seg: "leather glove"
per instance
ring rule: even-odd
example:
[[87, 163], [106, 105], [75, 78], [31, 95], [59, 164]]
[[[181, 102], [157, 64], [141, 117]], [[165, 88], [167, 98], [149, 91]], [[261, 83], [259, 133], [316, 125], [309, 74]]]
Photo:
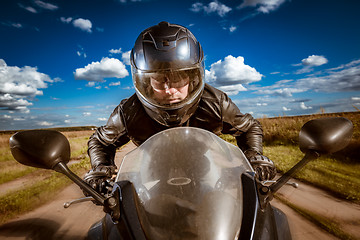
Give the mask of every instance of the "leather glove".
[[264, 181], [273, 179], [276, 175], [276, 169], [274, 163], [268, 158], [258, 153], [252, 151], [248, 153], [246, 152], [245, 154], [256, 173], [256, 177], [261, 181]]
[[[112, 177], [116, 172], [116, 166], [113, 165], [109, 166], [105, 166], [101, 165], [89, 171], [89, 172], [85, 174], [84, 179], [85, 183], [86, 182], [93, 188], [98, 192], [104, 195], [106, 195], [110, 193], [112, 189], [111, 181], [110, 181]], [[84, 191], [83, 190], [85, 197], [89, 195]]]

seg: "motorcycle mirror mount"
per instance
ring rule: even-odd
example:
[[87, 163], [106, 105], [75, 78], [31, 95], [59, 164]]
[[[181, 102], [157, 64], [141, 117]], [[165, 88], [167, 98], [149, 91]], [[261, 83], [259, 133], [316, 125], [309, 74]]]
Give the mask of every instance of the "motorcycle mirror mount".
[[322, 118], [311, 120], [304, 124], [299, 134], [299, 140], [300, 150], [305, 153], [305, 157], [283, 175], [274, 183], [270, 185], [268, 191], [263, 191], [267, 197], [264, 197], [265, 201], [271, 200], [272, 196], [268, 197], [279, 190], [291, 177], [309, 162], [317, 158], [321, 155], [333, 153], [341, 150], [349, 144], [351, 140], [353, 132], [353, 125], [351, 121], [342, 117], [330, 117], [328, 118]]
[[70, 161], [70, 145], [66, 137], [58, 131], [48, 130], [28, 130], [15, 133], [10, 139], [9, 141], [11, 152], [16, 161], [24, 165], [39, 168], [48, 169], [52, 169], [65, 175], [94, 198], [98, 203], [102, 205], [106, 204], [111, 206], [112, 201], [108, 201], [109, 198], [106, 198], [97, 192], [90, 186], [70, 170], [66, 164]]

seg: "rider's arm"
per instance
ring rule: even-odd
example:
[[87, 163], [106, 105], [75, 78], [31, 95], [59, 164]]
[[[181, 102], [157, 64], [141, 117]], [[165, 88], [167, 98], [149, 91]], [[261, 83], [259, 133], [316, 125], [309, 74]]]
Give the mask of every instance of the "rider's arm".
[[114, 159], [117, 148], [125, 144], [129, 141], [125, 125], [122, 119], [121, 103], [113, 112], [110, 117], [106, 125], [98, 128], [95, 132], [90, 138], [88, 142], [88, 154], [90, 158], [91, 163], [93, 170], [99, 166], [114, 166]]
[[274, 164], [270, 159], [263, 155], [262, 148], [263, 131], [260, 122], [255, 119], [249, 114], [242, 114], [235, 104], [224, 93], [223, 98], [223, 102], [222, 106], [224, 127], [223, 128], [230, 133], [236, 138], [237, 144], [243, 151], [245, 155], [254, 169], [256, 173], [257, 177], [260, 181], [268, 180], [274, 178], [276, 174], [276, 170]]
[[237, 144], [242, 151], [247, 152], [252, 151], [257, 153], [262, 154], [262, 149], [263, 131], [260, 122], [255, 119], [249, 114], [242, 114], [238, 108], [225, 93], [222, 96], [222, 106], [223, 128], [223, 133], [230, 134], [236, 137]]

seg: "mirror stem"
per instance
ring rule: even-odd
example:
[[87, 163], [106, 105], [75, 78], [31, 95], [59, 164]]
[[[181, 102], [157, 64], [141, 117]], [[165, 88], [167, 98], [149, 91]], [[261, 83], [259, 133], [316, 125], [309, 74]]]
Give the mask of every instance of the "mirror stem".
[[105, 203], [106, 198], [97, 192], [80, 178], [69, 169], [66, 164], [62, 163], [64, 162], [59, 162], [59, 163], [55, 165], [53, 169], [56, 171], [61, 173], [65, 175], [69, 178], [75, 183], [82, 189], [83, 189], [88, 193], [100, 204], [104, 206], [104, 201]]
[[310, 152], [309, 150], [301, 161], [300, 161], [293, 167], [283, 175], [274, 183], [271, 186], [270, 184], [270, 189], [272, 193], [273, 194], [279, 190], [294, 174], [302, 168], [309, 162], [319, 157], [321, 155], [315, 151], [310, 150]]

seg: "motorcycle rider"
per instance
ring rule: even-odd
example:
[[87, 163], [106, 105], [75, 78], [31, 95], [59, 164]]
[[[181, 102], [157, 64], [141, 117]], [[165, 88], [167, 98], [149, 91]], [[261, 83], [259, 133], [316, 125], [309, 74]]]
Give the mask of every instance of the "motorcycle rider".
[[262, 140], [263, 134], [261, 124], [249, 114], [243, 114], [225, 93], [205, 83], [204, 70], [204, 57], [202, 47], [191, 32], [186, 27], [166, 22], [162, 22], [145, 30], [139, 35], [131, 52], [131, 64], [133, 81], [136, 92], [130, 98], [122, 100], [110, 116], [106, 125], [99, 127], [91, 137], [88, 143], [88, 152], [91, 162], [92, 168], [83, 179], [99, 192], [105, 191], [106, 180], [114, 174], [116, 169], [114, 158], [117, 149], [131, 140], [138, 146], [153, 135], [168, 128], [182, 126], [200, 127], [216, 134], [230, 134], [235, 136], [238, 146], [244, 153], [253, 167], [259, 180], [268, 180], [273, 178], [276, 172], [273, 162], [262, 154]]

